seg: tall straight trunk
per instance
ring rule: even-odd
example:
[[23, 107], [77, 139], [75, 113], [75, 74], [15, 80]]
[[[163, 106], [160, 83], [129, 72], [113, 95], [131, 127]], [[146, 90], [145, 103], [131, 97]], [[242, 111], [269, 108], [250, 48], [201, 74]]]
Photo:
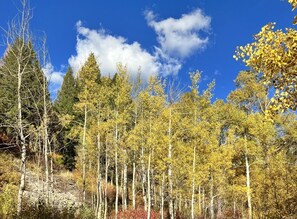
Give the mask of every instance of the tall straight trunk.
[[[142, 195], [144, 206], [144, 210], [147, 211], [147, 198], [145, 189], [146, 179], [146, 173], [144, 161], [144, 144], [142, 140], [141, 156], [141, 160], [142, 176]], [[142, 131], [142, 137], [144, 133], [143, 132], [143, 128]]]
[[123, 210], [127, 210], [127, 166], [126, 161], [125, 159], [123, 166], [123, 195], [122, 199], [123, 203]]
[[104, 195], [105, 193], [104, 202], [104, 219], [108, 218], [107, 217], [108, 207], [107, 191], [108, 177], [108, 169], [109, 165], [108, 150], [108, 143], [106, 139], [106, 143], [105, 158], [105, 182]]
[[47, 111], [46, 94], [46, 84], [45, 77], [43, 77], [43, 111], [44, 109], [43, 116], [43, 129], [44, 137], [43, 141], [44, 145], [44, 150], [45, 168], [45, 179], [46, 197], [46, 203], [50, 202], [49, 201], [49, 176], [48, 157], [48, 144], [49, 140], [48, 135], [48, 115]]
[[19, 62], [18, 69], [18, 73], [17, 80], [18, 78], [17, 97], [17, 102], [18, 100], [17, 107], [18, 112], [17, 121], [18, 133], [19, 135], [21, 147], [21, 164], [20, 169], [21, 173], [21, 177], [18, 195], [17, 213], [19, 216], [22, 208], [22, 206], [23, 194], [25, 189], [25, 185], [26, 165], [26, 146], [25, 137], [23, 131], [22, 109], [21, 89], [22, 81], [22, 75], [21, 66]]
[[161, 219], [164, 219], [164, 191], [165, 175], [163, 171], [162, 184], [161, 182], [160, 192], [161, 200], [160, 211]]
[[172, 137], [172, 109], [170, 108], [169, 116], [168, 133], [169, 138], [168, 151], [168, 157], [169, 163], [168, 168], [168, 172], [169, 190], [169, 211], [170, 219], [173, 219], [174, 217], [173, 200], [173, 190], [172, 173]]
[[211, 179], [210, 186], [210, 218], [213, 219], [215, 218], [214, 211], [214, 185], [213, 174], [211, 171], [211, 177], [210, 181]]
[[248, 209], [248, 218], [251, 219], [252, 219], [252, 203], [251, 196], [250, 179], [250, 170], [249, 165], [248, 156], [246, 153], [245, 157], [246, 171], [246, 179], [247, 193]]
[[135, 209], [136, 207], [136, 190], [135, 192], [136, 188], [135, 190], [136, 173], [136, 165], [135, 160], [135, 156], [134, 154], [133, 164], [132, 183], [132, 208]]
[[244, 137], [245, 141], [245, 157], [246, 173], [246, 180], [247, 194], [248, 210], [248, 218], [251, 219], [252, 219], [252, 200], [251, 195], [250, 178], [250, 168], [248, 158], [248, 154], [247, 141], [247, 137], [245, 133]]
[[[151, 163], [152, 149], [152, 145], [149, 145], [149, 154], [148, 158], [147, 175], [147, 219], [150, 219], [151, 207], [151, 173]], [[150, 112], [149, 123], [149, 138], [152, 139], [152, 123], [151, 114]]]
[[147, 211], [147, 194], [145, 190], [146, 178], [146, 174], [144, 162], [144, 146], [142, 146], [142, 156], [141, 160], [142, 170], [142, 194], [144, 205], [144, 210]]
[[118, 211], [118, 204], [119, 188], [119, 184], [118, 180], [119, 182], [118, 169], [118, 125], [116, 122], [115, 131], [115, 179], [116, 189], [115, 206], [115, 219], [117, 219]]
[[101, 137], [99, 129], [100, 127], [100, 115], [98, 115], [97, 124], [98, 133], [97, 134], [97, 150], [98, 154], [97, 155], [97, 218], [100, 219], [101, 219], [102, 203], [101, 178], [101, 164], [100, 160], [101, 152]]
[[196, 144], [193, 149], [193, 157], [192, 172], [193, 176], [192, 177], [192, 191], [191, 206], [191, 219], [194, 219], [195, 216], [194, 213], [195, 195], [195, 174], [196, 158]]
[[53, 191], [54, 183], [54, 177], [53, 162], [53, 152], [50, 144], [49, 142], [49, 146], [48, 149], [49, 147], [50, 163], [50, 177], [49, 188], [49, 192], [51, 196], [52, 194], [54, 190]]
[[147, 213], [148, 211], [147, 215], [147, 219], [150, 219], [151, 207], [151, 184], [150, 180], [151, 158], [151, 152], [149, 152], [148, 162], [147, 171], [147, 200], [148, 198], [147, 202], [148, 206]]
[[84, 110], [84, 121], [83, 134], [82, 151], [82, 158], [83, 174], [82, 172], [83, 188], [82, 192], [83, 194], [83, 203], [85, 203], [86, 195], [86, 157], [85, 153], [86, 137], [87, 121], [87, 106], [85, 103]]

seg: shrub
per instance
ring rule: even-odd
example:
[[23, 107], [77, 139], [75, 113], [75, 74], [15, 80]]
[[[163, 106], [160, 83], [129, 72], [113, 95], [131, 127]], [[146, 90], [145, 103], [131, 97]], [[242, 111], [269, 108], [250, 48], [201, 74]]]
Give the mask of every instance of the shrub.
[[6, 184], [3, 189], [3, 191], [4, 192], [0, 193], [0, 218], [15, 218], [13, 217], [16, 211], [17, 199], [18, 190], [17, 186], [10, 184]]
[[[132, 210], [122, 211], [118, 213], [118, 218], [125, 219], [136, 219], [134, 218], [141, 219], [147, 219], [147, 216], [148, 212], [143, 209], [135, 209], [137, 210]], [[159, 212], [158, 212], [151, 210], [150, 214], [150, 218], [153, 219], [159, 219], [160, 217], [160, 216]]]

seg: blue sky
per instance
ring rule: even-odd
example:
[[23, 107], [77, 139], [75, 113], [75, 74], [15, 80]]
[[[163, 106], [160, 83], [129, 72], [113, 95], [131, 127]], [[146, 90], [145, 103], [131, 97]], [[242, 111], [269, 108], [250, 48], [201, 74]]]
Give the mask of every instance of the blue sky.
[[[230, 91], [234, 89], [233, 81], [240, 70], [244, 70], [245, 66], [232, 58], [236, 46], [243, 45], [252, 41], [252, 36], [260, 31], [261, 27], [269, 22], [277, 22], [277, 28], [291, 27], [294, 14], [286, 0], [226, 0], [222, 1], [214, 0], [185, 0], [181, 1], [167, 0], [152, 1], [146, 0], [112, 0], [108, 1], [96, 0], [31, 0], [31, 6], [33, 10], [33, 19], [31, 23], [31, 29], [36, 36], [41, 36], [44, 31], [47, 37], [47, 45], [50, 56], [46, 69], [47, 74], [51, 75], [51, 84], [52, 94], [56, 91], [62, 81], [63, 75], [70, 64], [76, 72], [83, 63], [90, 52], [94, 52], [99, 61], [102, 74], [114, 74], [117, 62], [122, 62], [127, 65], [131, 74], [135, 75], [140, 66], [144, 77], [157, 73], [161, 74], [171, 80], [180, 81], [180, 87], [188, 87], [189, 83], [188, 71], [202, 70], [201, 88], [204, 89], [212, 79], [216, 79], [215, 98], [225, 99]], [[7, 23], [17, 13], [18, 0], [0, 0], [0, 26], [6, 28]], [[0, 54], [1, 58], [5, 48], [1, 40]]]

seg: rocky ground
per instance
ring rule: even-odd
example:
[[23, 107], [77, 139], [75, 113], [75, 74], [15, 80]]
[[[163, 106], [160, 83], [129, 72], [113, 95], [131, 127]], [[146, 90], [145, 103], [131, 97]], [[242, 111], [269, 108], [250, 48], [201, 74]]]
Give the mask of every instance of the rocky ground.
[[[48, 194], [49, 199], [49, 203], [61, 209], [65, 207], [69, 208], [72, 207], [79, 207], [82, 203], [79, 197], [79, 191], [74, 180], [70, 178], [63, 177], [59, 175], [55, 175], [53, 180], [53, 184], [50, 189], [49, 196]], [[26, 175], [26, 186], [25, 190], [24, 195], [30, 202], [35, 203], [43, 203], [47, 196], [45, 183], [41, 176], [32, 171], [27, 170]]]

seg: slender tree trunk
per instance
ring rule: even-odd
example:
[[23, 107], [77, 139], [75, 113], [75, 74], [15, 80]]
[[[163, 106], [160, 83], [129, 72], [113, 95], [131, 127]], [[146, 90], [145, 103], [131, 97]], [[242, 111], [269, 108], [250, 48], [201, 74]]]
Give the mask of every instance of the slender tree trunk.
[[146, 176], [145, 166], [144, 163], [144, 146], [142, 146], [142, 157], [141, 161], [142, 167], [142, 194], [144, 205], [144, 209], [146, 212], [148, 207], [147, 204], [147, 194], [145, 190]]
[[147, 219], [150, 219], [151, 207], [151, 185], [150, 178], [151, 158], [151, 152], [149, 152], [148, 162], [147, 173], [147, 194], [148, 200]]
[[82, 189], [83, 195], [83, 203], [85, 203], [86, 195], [86, 157], [85, 153], [86, 139], [87, 120], [87, 107], [85, 103], [84, 110], [84, 121], [83, 134], [82, 151], [82, 161], [83, 171], [82, 175], [83, 185], [83, 191]]
[[252, 219], [252, 203], [251, 196], [250, 179], [250, 171], [248, 159], [247, 153], [245, 156], [246, 170], [246, 179], [247, 193], [248, 209], [248, 218], [251, 219]]
[[119, 181], [118, 177], [119, 179], [118, 172], [118, 125], [116, 122], [115, 131], [115, 179], [116, 189], [115, 206], [115, 219], [117, 219], [118, 211], [118, 206], [119, 186], [119, 182], [117, 181]]
[[136, 207], [136, 190], [135, 192], [136, 188], [135, 190], [136, 173], [136, 165], [135, 160], [135, 156], [134, 154], [133, 164], [132, 183], [132, 208], [135, 209]]
[[194, 213], [195, 211], [194, 212], [195, 198], [195, 174], [196, 158], [196, 144], [193, 149], [193, 158], [192, 173], [193, 174], [192, 179], [192, 192], [191, 207], [191, 218], [194, 219], [195, 215]]
[[100, 117], [98, 114], [97, 127], [98, 131], [97, 136], [97, 149], [98, 153], [97, 158], [97, 218], [100, 219], [101, 219], [102, 203], [102, 199], [101, 182], [101, 164], [100, 160], [101, 152], [101, 138], [99, 129], [100, 127]]
[[163, 171], [163, 174], [162, 181], [160, 191], [161, 195], [160, 193], [161, 199], [161, 204], [160, 209], [161, 219], [164, 219], [164, 191], [165, 175]]
[[44, 145], [44, 150], [45, 168], [45, 179], [46, 197], [46, 202], [48, 205], [49, 201], [49, 176], [48, 157], [48, 140], [49, 142], [48, 135], [48, 116], [47, 112], [46, 93], [46, 85], [45, 78], [44, 76], [43, 87], [43, 108], [44, 112], [43, 113], [43, 129], [44, 137], [43, 141]]
[[252, 219], [252, 200], [251, 195], [250, 178], [250, 168], [248, 159], [248, 155], [247, 140], [246, 133], [244, 137], [245, 141], [245, 151], [246, 149], [245, 156], [246, 172], [246, 180], [247, 194], [248, 210], [248, 218], [251, 219]]
[[107, 188], [108, 180], [108, 170], [109, 166], [108, 149], [108, 143], [106, 139], [106, 143], [105, 158], [105, 182], [104, 195], [105, 193], [104, 202], [104, 219], [106, 219], [107, 218], [108, 206]]
[[214, 185], [213, 178], [213, 174], [211, 171], [211, 175], [210, 190], [210, 218], [213, 219], [215, 218], [214, 211]]
[[168, 168], [168, 172], [169, 190], [169, 211], [170, 219], [172, 219], [174, 218], [173, 201], [173, 191], [172, 174], [172, 138], [172, 111], [170, 107], [169, 117], [168, 132], [169, 139], [168, 152], [168, 157], [169, 163]]
[[18, 79], [17, 96], [18, 106], [17, 104], [18, 114], [18, 132], [20, 140], [21, 146], [21, 164], [20, 168], [21, 172], [21, 177], [18, 195], [17, 213], [19, 216], [22, 208], [22, 206], [23, 194], [25, 189], [25, 185], [26, 165], [26, 144], [24, 135], [23, 131], [22, 110], [21, 88], [22, 83], [22, 79], [21, 66], [19, 62], [18, 69]]
[[50, 176], [49, 191], [50, 195], [54, 195], [52, 194], [54, 190], [53, 191], [54, 183], [54, 177], [53, 162], [53, 152], [51, 148], [50, 144], [49, 142], [49, 146], [50, 162]]
[[127, 166], [126, 161], [125, 159], [123, 166], [123, 198], [122, 196], [123, 204], [123, 210], [127, 210]]

